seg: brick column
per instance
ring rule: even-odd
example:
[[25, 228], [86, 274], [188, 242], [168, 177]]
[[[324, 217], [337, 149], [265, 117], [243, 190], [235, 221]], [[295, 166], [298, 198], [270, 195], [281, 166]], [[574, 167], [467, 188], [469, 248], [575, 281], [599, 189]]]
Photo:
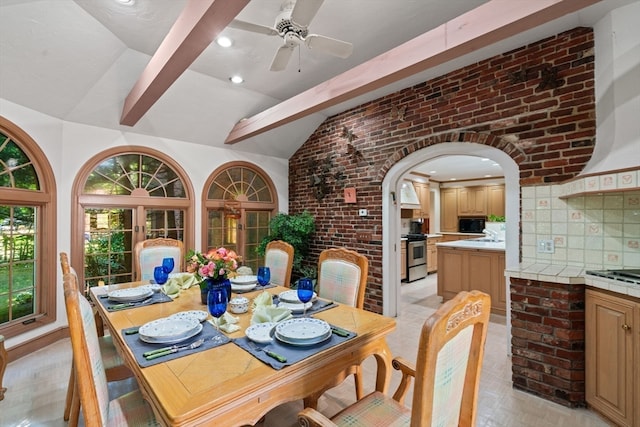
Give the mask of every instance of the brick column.
[[514, 387], [568, 407], [580, 407], [585, 405], [585, 289], [583, 284], [564, 284], [523, 279], [511, 278], [511, 285], [512, 379]]

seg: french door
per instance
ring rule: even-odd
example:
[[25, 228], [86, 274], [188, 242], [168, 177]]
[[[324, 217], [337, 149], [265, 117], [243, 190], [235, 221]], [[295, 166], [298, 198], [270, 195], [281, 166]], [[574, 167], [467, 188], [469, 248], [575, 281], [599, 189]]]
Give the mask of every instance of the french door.
[[166, 237], [184, 241], [185, 210], [179, 209], [169, 209], [151, 208], [143, 206], [131, 207], [84, 207], [84, 276], [86, 284], [90, 286], [96, 286], [100, 280], [107, 284], [129, 282], [135, 278], [133, 249], [137, 242], [147, 239]]

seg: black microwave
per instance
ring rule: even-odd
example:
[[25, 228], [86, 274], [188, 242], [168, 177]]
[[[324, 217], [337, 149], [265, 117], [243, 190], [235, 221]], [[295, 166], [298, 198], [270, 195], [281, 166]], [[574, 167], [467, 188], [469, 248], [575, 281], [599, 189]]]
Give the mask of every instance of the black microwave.
[[485, 218], [479, 218], [459, 218], [459, 226], [458, 231], [462, 233], [482, 233], [485, 228]]

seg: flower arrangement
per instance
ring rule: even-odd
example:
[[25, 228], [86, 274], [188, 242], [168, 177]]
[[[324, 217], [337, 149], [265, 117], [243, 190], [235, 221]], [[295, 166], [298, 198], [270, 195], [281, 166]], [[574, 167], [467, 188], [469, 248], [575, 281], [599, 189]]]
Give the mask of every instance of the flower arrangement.
[[221, 247], [216, 249], [211, 250], [205, 254], [192, 250], [187, 254], [186, 261], [186, 268], [187, 272], [193, 273], [200, 278], [200, 285], [201, 289], [207, 287], [205, 279], [210, 278], [221, 280], [232, 277], [239, 266], [239, 262], [243, 259], [234, 251]]

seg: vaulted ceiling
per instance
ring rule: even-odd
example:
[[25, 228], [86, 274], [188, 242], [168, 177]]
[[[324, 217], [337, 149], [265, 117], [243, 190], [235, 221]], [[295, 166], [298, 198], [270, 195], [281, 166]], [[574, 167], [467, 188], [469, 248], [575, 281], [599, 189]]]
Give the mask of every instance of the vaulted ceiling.
[[[475, 46], [473, 52], [456, 56], [365, 93], [329, 106], [231, 145], [224, 143], [237, 123], [282, 103], [329, 80], [488, 2], [490, 0], [324, 0], [309, 27], [310, 32], [353, 43], [353, 55], [343, 59], [301, 46], [295, 50], [284, 71], [270, 71], [269, 66], [283, 39], [229, 27], [219, 32], [231, 38], [234, 44], [226, 49], [212, 42], [164, 92], [155, 94], [156, 100], [133, 126], [120, 125], [125, 100], [187, 4], [189, 0], [132, 0], [127, 4], [114, 0], [0, 0], [0, 98], [67, 121], [212, 146], [289, 158], [326, 118], [352, 107], [485, 58], [578, 26], [590, 26], [611, 9], [631, 2], [627, 0], [603, 0], [577, 12], [573, 12], [492, 44]], [[239, 13], [236, 19], [265, 26], [273, 26], [284, 0], [252, 0]], [[241, 75], [245, 81], [237, 86], [228, 79], [235, 74]], [[508, 0], [516, 4], [531, 4], [530, 0]], [[553, 0], [536, 0], [541, 3], [553, 3]]]

